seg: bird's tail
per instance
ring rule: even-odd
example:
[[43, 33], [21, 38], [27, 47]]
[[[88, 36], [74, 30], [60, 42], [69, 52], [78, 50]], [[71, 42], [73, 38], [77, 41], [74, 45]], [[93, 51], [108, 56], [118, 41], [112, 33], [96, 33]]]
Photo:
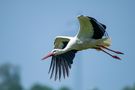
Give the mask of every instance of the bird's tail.
[[100, 40], [101, 43], [99, 44], [106, 47], [109, 47], [111, 44], [112, 43], [111, 38], [103, 38], [101, 39]]
[[111, 38], [106, 38], [104, 41], [105, 46], [110, 46], [112, 42]]

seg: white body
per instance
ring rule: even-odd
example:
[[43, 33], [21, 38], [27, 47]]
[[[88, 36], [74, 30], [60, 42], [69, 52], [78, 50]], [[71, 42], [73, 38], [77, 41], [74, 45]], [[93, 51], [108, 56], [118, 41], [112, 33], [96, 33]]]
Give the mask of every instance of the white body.
[[65, 48], [64, 47], [63, 51], [66, 52], [70, 50], [77, 50], [81, 51], [79, 50], [91, 49], [89, 48], [94, 49], [98, 46], [95, 45], [102, 45], [107, 47], [110, 46], [111, 42], [111, 39], [110, 38], [106, 38], [95, 40], [97, 39], [90, 39], [92, 38], [88, 39], [83, 39], [85, 40], [81, 39], [80, 39], [76, 36], [74, 37], [69, 37], [71, 38], [69, 42]]

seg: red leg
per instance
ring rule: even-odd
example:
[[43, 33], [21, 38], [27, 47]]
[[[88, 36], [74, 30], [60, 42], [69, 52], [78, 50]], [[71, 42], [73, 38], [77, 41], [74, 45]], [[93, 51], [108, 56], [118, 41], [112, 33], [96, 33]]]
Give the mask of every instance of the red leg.
[[97, 45], [103, 48], [113, 52], [117, 54], [124, 54], [124, 53], [117, 51], [110, 49], [102, 45]]
[[116, 59], [121, 60], [121, 58], [117, 56], [111, 54], [101, 48], [99, 48], [100, 50], [112, 57]]

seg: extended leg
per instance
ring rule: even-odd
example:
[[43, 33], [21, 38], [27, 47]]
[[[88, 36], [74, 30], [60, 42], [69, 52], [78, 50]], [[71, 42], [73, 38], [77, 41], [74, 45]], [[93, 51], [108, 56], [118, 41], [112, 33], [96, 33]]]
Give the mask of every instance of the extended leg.
[[117, 51], [110, 49], [102, 45], [97, 45], [103, 48], [113, 52], [117, 54], [124, 54], [124, 53]]
[[117, 56], [111, 54], [101, 48], [97, 48], [100, 50], [112, 57], [116, 59], [120, 60], [122, 59]]

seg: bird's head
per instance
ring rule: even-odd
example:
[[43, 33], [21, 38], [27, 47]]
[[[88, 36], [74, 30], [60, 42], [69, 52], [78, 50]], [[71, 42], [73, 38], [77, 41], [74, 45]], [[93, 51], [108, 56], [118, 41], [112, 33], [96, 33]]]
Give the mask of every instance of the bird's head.
[[42, 60], [49, 58], [49, 57], [58, 55], [63, 53], [61, 49], [54, 49], [44, 57], [43, 56]]

